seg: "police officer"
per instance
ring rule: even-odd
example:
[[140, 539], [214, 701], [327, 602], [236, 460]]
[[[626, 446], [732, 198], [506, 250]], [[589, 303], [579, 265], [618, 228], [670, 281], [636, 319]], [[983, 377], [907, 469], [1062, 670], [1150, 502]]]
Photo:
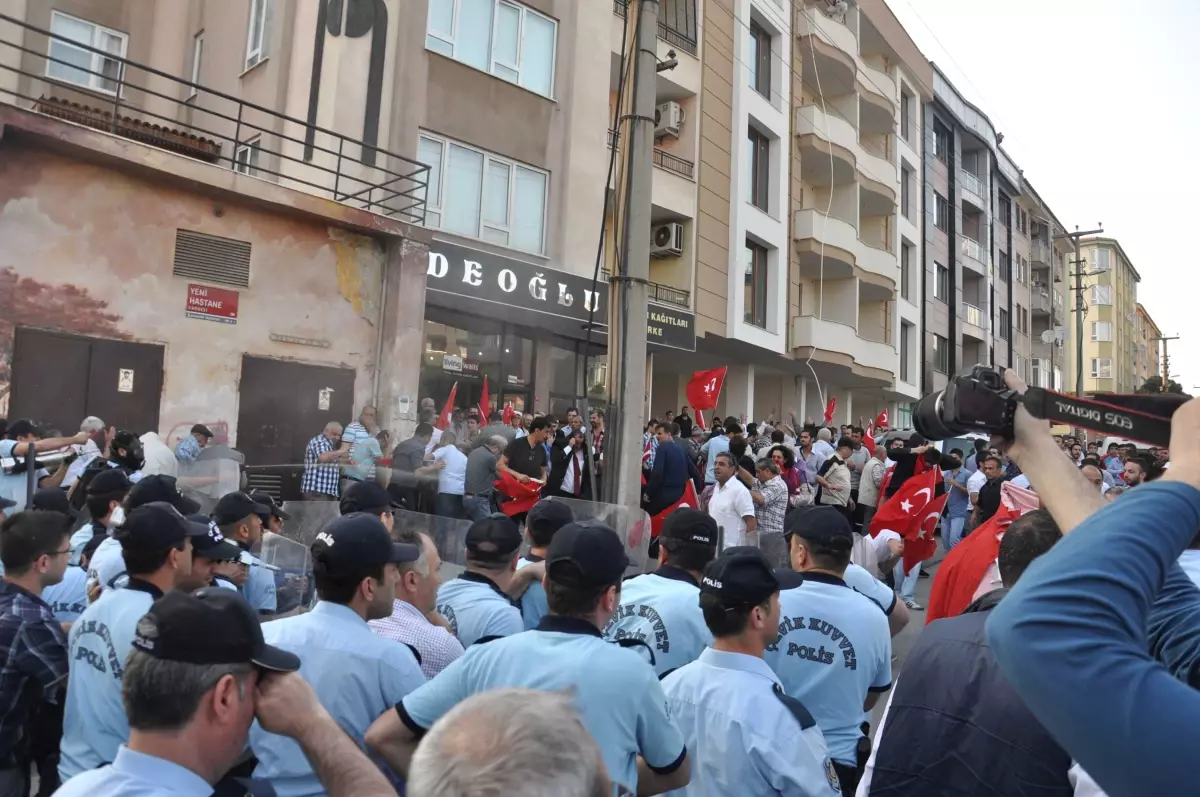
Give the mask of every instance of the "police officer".
[[85, 504], [91, 520], [72, 535], [70, 542], [70, 565], [79, 565], [82, 551], [91, 540], [98, 537], [103, 541], [111, 527], [119, 526], [124, 518], [124, 510], [121, 505], [131, 488], [131, 482], [123, 470], [110, 469], [97, 474], [87, 487]]
[[290, 514], [286, 512], [270, 494], [260, 490], [249, 492], [250, 497], [256, 502], [268, 509], [270, 514], [265, 524], [265, 530], [277, 534], [282, 534], [284, 522], [290, 519]]
[[144, 477], [142, 470], [145, 464], [143, 447], [139, 437], [127, 430], [121, 430], [116, 432], [109, 444], [106, 456], [94, 458], [81, 475], [71, 493], [72, 504], [77, 509], [83, 508], [91, 481], [102, 472], [109, 469], [118, 469], [125, 473], [131, 483], [136, 483]]
[[68, 682], [59, 774], [64, 782], [79, 773], [113, 761], [118, 748], [130, 735], [122, 703], [121, 682], [138, 621], [158, 598], [188, 581], [192, 563], [191, 540], [208, 534], [208, 527], [188, 522], [169, 502], [151, 502], [133, 509], [112, 538], [118, 543], [129, 578], [123, 588], [105, 589], [100, 598], [89, 606], [72, 626], [68, 641], [71, 672]]
[[361, 512], [374, 515], [379, 518], [389, 532], [394, 528], [394, 511], [399, 508], [385, 488], [377, 482], [347, 480], [351, 482], [345, 489], [339, 503], [339, 512], [343, 515]]
[[[180, 494], [175, 477], [164, 475], [151, 475], [134, 484], [124, 502], [122, 514], [129, 516], [137, 507], [156, 502], [170, 504], [181, 516], [198, 512], [199, 506], [194, 500]], [[88, 580], [98, 584], [102, 591], [122, 587], [128, 578], [123, 549], [112, 529], [107, 538], [99, 545], [89, 560]]]
[[218, 526], [224, 538], [236, 544], [243, 552], [242, 560], [249, 565], [249, 573], [241, 593], [260, 615], [274, 615], [277, 611], [276, 584], [273, 571], [264, 565], [253, 552], [254, 547], [261, 547], [263, 530], [271, 516], [270, 510], [254, 500], [244, 492], [233, 492], [225, 495], [218, 502], [212, 513], [212, 519]]
[[699, 589], [699, 605], [714, 642], [696, 660], [674, 671], [662, 681], [669, 709], [698, 764], [688, 787], [676, 793], [688, 797], [707, 795], [738, 795], [742, 797], [766, 797], [776, 795], [826, 797], [840, 793], [838, 779], [819, 728], [801, 701], [786, 695], [778, 677], [763, 660], [764, 649], [778, 638], [780, 614], [779, 584], [765, 555], [755, 547], [733, 547], [723, 552], [704, 572]]
[[224, 586], [236, 590], [236, 585], [226, 579], [224, 584], [218, 583], [218, 578], [223, 578], [215, 570], [222, 563], [238, 560], [242, 552], [240, 548], [224, 538], [215, 522], [205, 515], [198, 513], [186, 516], [189, 521], [206, 527], [208, 531], [207, 535], [193, 538], [193, 554], [192, 573], [183, 589], [198, 589], [209, 586]]
[[[266, 643], [301, 656], [300, 675], [314, 688], [321, 703], [360, 745], [367, 729], [376, 718], [426, 681], [416, 656], [411, 648], [375, 634], [366, 622], [391, 616], [399, 564], [416, 561], [421, 552], [418, 546], [394, 542], [379, 518], [362, 512], [337, 517], [322, 530], [311, 547], [318, 602], [310, 612], [263, 624]], [[294, 741], [253, 727], [249, 740], [259, 762], [254, 777], [272, 782], [279, 797], [315, 797], [325, 792], [306, 755]]]
[[[518, 572], [530, 565], [542, 562], [554, 534], [560, 529], [574, 520], [573, 512], [565, 502], [549, 498], [539, 501], [526, 515], [526, 533], [531, 545], [529, 552], [518, 560]], [[520, 598], [520, 607], [525, 629], [535, 628], [548, 611], [545, 589], [538, 578], [530, 584]]]
[[518, 687], [573, 692], [583, 724], [597, 741], [612, 780], [634, 793], [656, 794], [682, 787], [688, 782], [690, 767], [684, 741], [670, 718], [660, 682], [643, 657], [633, 651], [605, 641], [600, 633], [620, 603], [621, 579], [628, 565], [624, 544], [612, 529], [596, 521], [576, 521], [558, 530], [547, 551], [545, 585], [550, 612], [536, 629], [473, 647], [425, 685], [408, 695], [394, 710], [384, 713], [367, 732], [367, 744], [395, 768], [405, 773], [420, 737], [441, 717], [468, 696], [492, 689]]
[[668, 516], [660, 533], [658, 555], [659, 567], [655, 572], [638, 576], [623, 583], [621, 605], [604, 632], [607, 638], [615, 640], [635, 639], [645, 642], [653, 652], [655, 669], [661, 678], [671, 671], [695, 660], [713, 640], [700, 610], [699, 585], [702, 571], [716, 556], [719, 529], [715, 520], [705, 513], [690, 507], [680, 507]]
[[519, 633], [525, 629], [520, 610], [507, 593], [514, 578], [522, 537], [516, 523], [504, 515], [495, 514], [471, 524], [466, 536], [466, 570], [456, 578], [442, 584], [438, 591], [437, 608], [465, 649], [481, 640]]
[[872, 709], [879, 695], [891, 687], [891, 640], [887, 619], [877, 603], [847, 586], [843, 578], [853, 547], [853, 533], [849, 520], [834, 508], [818, 507], [792, 517], [786, 530], [793, 573], [785, 574], [780, 600], [782, 610], [778, 641], [768, 647], [764, 658], [779, 677], [786, 692], [804, 702], [824, 734], [844, 794], [853, 796], [870, 751], [870, 743], [863, 730], [863, 711]]

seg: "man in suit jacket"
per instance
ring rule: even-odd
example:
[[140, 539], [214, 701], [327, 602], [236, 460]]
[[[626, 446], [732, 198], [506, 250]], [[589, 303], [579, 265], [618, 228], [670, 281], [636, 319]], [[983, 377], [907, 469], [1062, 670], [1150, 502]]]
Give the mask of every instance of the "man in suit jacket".
[[591, 500], [590, 477], [590, 465], [586, 452], [584, 434], [581, 430], [568, 428], [562, 429], [554, 441], [550, 461], [550, 468], [545, 487], [543, 491], [543, 497], [558, 497]]
[[700, 479], [700, 473], [681, 445], [674, 441], [673, 433], [678, 427], [673, 423], [658, 423], [655, 432], [659, 444], [656, 453], [653, 467], [647, 478], [642, 505], [646, 512], [652, 516], [671, 506], [682, 498], [688, 479]]

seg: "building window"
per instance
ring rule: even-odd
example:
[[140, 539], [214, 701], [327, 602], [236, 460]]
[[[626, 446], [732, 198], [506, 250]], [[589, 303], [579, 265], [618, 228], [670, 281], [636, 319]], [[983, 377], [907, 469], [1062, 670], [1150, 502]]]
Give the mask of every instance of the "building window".
[[1029, 331], [1029, 310], [1017, 303], [1016, 308], [1016, 318], [1018, 331], [1027, 335]]
[[552, 97], [557, 33], [557, 22], [525, 6], [503, 0], [430, 0], [427, 29], [426, 47], [430, 50], [501, 78], [546, 97]]
[[911, 281], [910, 277], [913, 246], [906, 242], [902, 242], [900, 254], [900, 287], [901, 297], [905, 299], [910, 299]]
[[745, 245], [744, 300], [744, 322], [757, 327], [766, 328], [767, 324], [768, 260], [768, 249], [748, 239]]
[[1112, 378], [1112, 358], [1091, 358], [1091, 377], [1094, 378], [1108, 379]]
[[[53, 10], [51, 17], [51, 32], [62, 39], [50, 37], [45, 71], [46, 77], [116, 96], [121, 82], [128, 40], [126, 34]], [[95, 53], [69, 43], [73, 42], [105, 52], [105, 54]]]
[[949, 163], [949, 154], [951, 143], [951, 137], [949, 129], [944, 126], [941, 122], [935, 119], [934, 124], [934, 135], [933, 140], [935, 156], [944, 163]]
[[[195, 84], [199, 84], [200, 80], [201, 67], [203, 47], [203, 33], [201, 32], [194, 37], [192, 52], [192, 57], [190, 81]], [[188, 100], [198, 95], [198, 88], [194, 85], [189, 90]]]
[[248, 27], [245, 67], [246, 71], [266, 59], [266, 46], [272, 0], [251, 0], [250, 15]]
[[940, 373], [948, 373], [949, 369], [949, 343], [948, 339], [940, 335], [935, 334], [933, 337], [933, 368]]
[[934, 204], [935, 226], [940, 230], [947, 232], [949, 228], [949, 206], [946, 199], [936, 192], [934, 192]]
[[948, 303], [950, 287], [950, 273], [948, 268], [935, 262], [935, 298], [936, 298]]
[[911, 133], [913, 126], [912, 118], [913, 98], [907, 91], [902, 90], [901, 94], [900, 113], [901, 117], [900, 122], [900, 131], [902, 139], [907, 142], [911, 142]]
[[901, 190], [901, 214], [903, 217], [911, 220], [910, 210], [911, 194], [911, 188], [913, 173], [907, 166], [902, 165], [900, 174]]
[[998, 331], [999, 337], [1003, 340], [1008, 340], [1010, 328], [1009, 315], [1007, 310], [1003, 308], [999, 310], [998, 317]]
[[751, 126], [748, 131], [747, 171], [749, 176], [747, 200], [753, 205], [765, 212], [769, 212], [770, 158], [770, 142], [769, 138]]
[[1091, 288], [1091, 304], [1099, 306], [1106, 306], [1112, 304], [1112, 285], [1093, 285]]
[[521, 250], [537, 253], [543, 253], [548, 181], [547, 173], [474, 148], [422, 134], [419, 143], [419, 160], [430, 166], [427, 200], [426, 225], [462, 235]]
[[1112, 342], [1113, 327], [1112, 322], [1104, 321], [1091, 322], [1091, 340], [1099, 342]]
[[1022, 379], [1026, 379], [1026, 360], [1019, 354], [1014, 352], [1013, 368]]
[[750, 43], [750, 56], [747, 61], [750, 74], [750, 85], [758, 93], [769, 100], [771, 99], [772, 85], [772, 38], [770, 33], [760, 26], [757, 22], [752, 20], [749, 27]]
[[1112, 251], [1107, 248], [1098, 248], [1094, 250], [1094, 254], [1092, 266], [1092, 270], [1097, 271], [1108, 271], [1111, 267], [1111, 257]]
[[902, 320], [900, 334], [900, 380], [904, 382], [911, 383], [910, 372], [910, 362], [912, 339], [914, 331], [914, 326]]
[[1012, 225], [1012, 207], [1011, 202], [1008, 197], [1001, 196], [999, 203], [999, 215], [1002, 226], [1006, 229], [1010, 229]]
[[1011, 283], [1012, 277], [1011, 257], [1009, 253], [1004, 251], [998, 251], [998, 260], [1000, 277], [1003, 281]]
[[235, 147], [233, 162], [233, 169], [240, 173], [253, 176], [257, 174], [260, 152], [260, 138], [256, 137]]
[[1021, 255], [1018, 253], [1015, 255], [1017, 267], [1017, 280], [1022, 283], [1028, 283], [1029, 279], [1029, 262]]

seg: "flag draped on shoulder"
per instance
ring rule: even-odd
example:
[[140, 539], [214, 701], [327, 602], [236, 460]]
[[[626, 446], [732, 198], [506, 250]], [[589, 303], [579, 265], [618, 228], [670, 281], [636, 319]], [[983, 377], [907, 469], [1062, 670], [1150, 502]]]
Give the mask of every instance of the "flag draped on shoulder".
[[[903, 484], [895, 494], [881, 505], [870, 523], [869, 532], [873, 538], [886, 529], [894, 532], [904, 540], [904, 565], [907, 572], [918, 563], [931, 557], [936, 550], [935, 528], [948, 496], [943, 491], [939, 496], [938, 489], [942, 485], [941, 470], [935, 466], [930, 466], [920, 457], [916, 464], [917, 472]], [[881, 486], [881, 494], [886, 490], [886, 484]], [[889, 471], [888, 480], [893, 475]]]

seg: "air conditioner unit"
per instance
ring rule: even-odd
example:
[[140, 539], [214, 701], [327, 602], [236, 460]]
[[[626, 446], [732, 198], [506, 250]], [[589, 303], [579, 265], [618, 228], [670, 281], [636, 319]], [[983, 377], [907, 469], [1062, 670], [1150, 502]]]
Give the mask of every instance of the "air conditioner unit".
[[685, 122], [685, 112], [678, 102], [671, 101], [657, 105], [655, 113], [655, 138], [661, 138], [667, 136], [678, 137], [682, 126]]
[[660, 258], [681, 256], [683, 252], [684, 242], [684, 229], [682, 224], [677, 222], [670, 222], [665, 224], [657, 225], [652, 228], [652, 237], [650, 251], [650, 256]]

